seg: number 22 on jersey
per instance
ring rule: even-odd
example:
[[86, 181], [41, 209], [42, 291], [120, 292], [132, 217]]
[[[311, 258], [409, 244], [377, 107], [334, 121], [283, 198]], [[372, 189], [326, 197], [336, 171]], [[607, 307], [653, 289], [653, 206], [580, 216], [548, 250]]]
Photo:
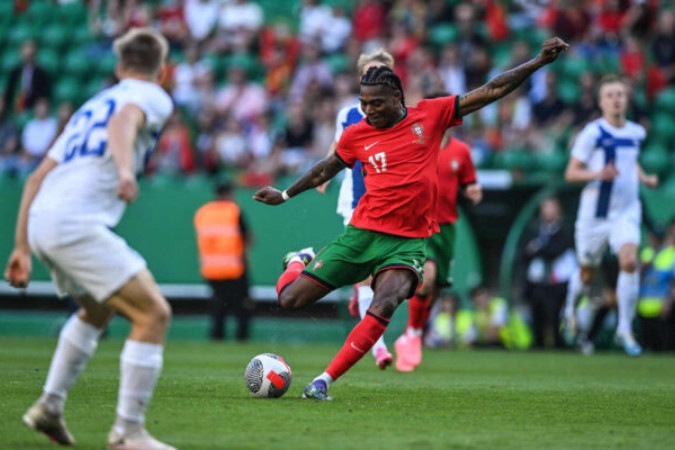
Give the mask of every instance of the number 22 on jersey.
[[66, 149], [64, 156], [64, 162], [67, 162], [77, 157], [86, 156], [102, 156], [105, 152], [107, 146], [106, 129], [108, 122], [115, 110], [115, 100], [109, 99], [104, 102], [96, 104], [97, 108], [91, 108], [79, 111], [74, 115], [68, 127], [69, 136], [65, 145]]

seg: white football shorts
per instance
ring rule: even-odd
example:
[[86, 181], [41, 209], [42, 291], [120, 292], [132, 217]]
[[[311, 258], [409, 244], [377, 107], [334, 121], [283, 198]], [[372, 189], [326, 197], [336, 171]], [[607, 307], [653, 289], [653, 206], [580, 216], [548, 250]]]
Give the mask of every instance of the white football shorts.
[[608, 244], [613, 254], [618, 254], [621, 247], [625, 244], [632, 244], [639, 245], [640, 241], [640, 222], [635, 220], [629, 216], [626, 215], [613, 220], [601, 219], [596, 219], [577, 221], [575, 225], [575, 242], [577, 257], [580, 265], [588, 267], [597, 267], [601, 264], [602, 256]]
[[33, 252], [48, 267], [59, 297], [69, 295], [76, 298], [88, 295], [100, 303], [108, 299], [134, 276], [148, 266], [142, 256], [128, 246], [124, 239], [102, 224], [40, 216], [31, 215], [28, 226], [29, 243]]

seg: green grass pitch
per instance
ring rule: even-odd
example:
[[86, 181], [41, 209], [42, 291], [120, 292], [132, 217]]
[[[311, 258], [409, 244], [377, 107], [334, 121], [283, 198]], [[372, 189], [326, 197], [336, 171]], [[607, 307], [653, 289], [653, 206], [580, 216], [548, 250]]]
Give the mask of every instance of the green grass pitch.
[[[148, 428], [155, 436], [184, 450], [260, 449], [592, 449], [609, 448], [632, 449], [666, 449], [675, 447], [675, 358], [671, 355], [648, 355], [633, 359], [616, 352], [586, 357], [571, 353], [511, 353], [495, 351], [426, 351], [422, 366], [414, 373], [403, 374], [391, 369], [379, 372], [369, 355], [331, 388], [332, 403], [300, 399], [304, 385], [323, 369], [340, 345], [302, 345], [253, 343], [244, 345], [178, 341], [167, 344], [164, 370], [148, 413]], [[40, 392], [55, 342], [53, 338], [0, 337], [0, 450], [34, 450], [55, 448], [45, 437], [22, 426], [20, 417]], [[114, 416], [118, 378], [118, 357], [123, 341], [115, 338], [102, 342], [94, 358], [69, 396], [65, 415], [79, 449], [102, 449]], [[282, 355], [291, 365], [294, 378], [289, 392], [281, 399], [257, 399], [248, 394], [242, 372], [253, 355], [269, 351]]]

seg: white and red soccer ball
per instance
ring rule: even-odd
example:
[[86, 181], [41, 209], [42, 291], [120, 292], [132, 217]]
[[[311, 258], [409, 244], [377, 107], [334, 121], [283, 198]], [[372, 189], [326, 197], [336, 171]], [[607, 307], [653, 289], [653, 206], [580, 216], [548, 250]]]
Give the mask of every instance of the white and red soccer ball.
[[272, 353], [265, 353], [253, 357], [247, 366], [244, 374], [247, 387], [254, 396], [264, 398], [278, 398], [285, 394], [291, 385], [292, 377], [291, 368], [282, 357]]

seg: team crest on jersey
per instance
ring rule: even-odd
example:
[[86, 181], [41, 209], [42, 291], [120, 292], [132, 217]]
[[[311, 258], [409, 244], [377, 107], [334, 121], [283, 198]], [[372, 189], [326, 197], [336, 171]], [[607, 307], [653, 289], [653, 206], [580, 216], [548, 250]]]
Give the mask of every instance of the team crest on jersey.
[[320, 261], [315, 262], [313, 268], [313, 270], [318, 270], [322, 268], [323, 267], [323, 263], [322, 260], [318, 260]]
[[450, 161], [450, 165], [451, 169], [453, 172], [457, 172], [459, 170], [460, 164], [457, 160], [454, 159]]
[[411, 142], [418, 144], [422, 144], [426, 143], [427, 139], [427, 138], [424, 134], [424, 126], [416, 122], [411, 125], [411, 130], [416, 137], [417, 138]]

